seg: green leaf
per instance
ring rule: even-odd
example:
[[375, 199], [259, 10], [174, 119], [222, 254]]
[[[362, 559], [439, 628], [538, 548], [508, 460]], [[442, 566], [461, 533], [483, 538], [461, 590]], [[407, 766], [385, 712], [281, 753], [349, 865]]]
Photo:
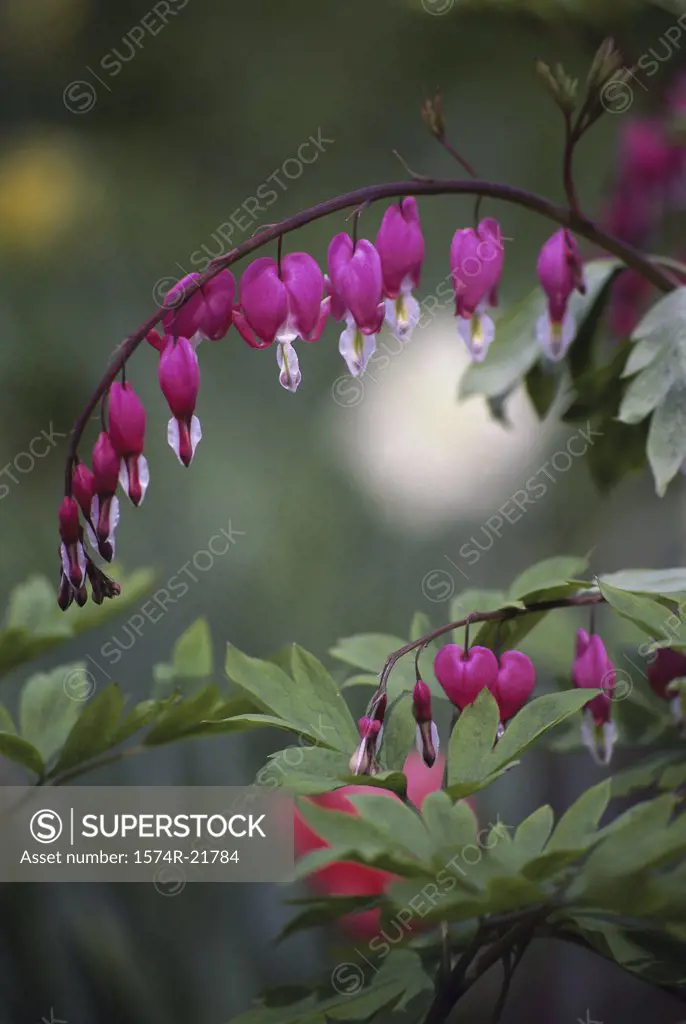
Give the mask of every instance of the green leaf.
[[539, 737], [562, 722], [570, 716], [579, 712], [589, 700], [602, 691], [589, 689], [581, 690], [576, 689], [544, 695], [535, 699], [525, 706], [509, 723], [502, 738], [498, 742], [488, 758], [484, 767], [489, 772], [496, 772], [518, 758]]
[[453, 802], [445, 791], [436, 791], [427, 795], [422, 804], [421, 815], [436, 850], [439, 854], [448, 849], [454, 852], [467, 845], [475, 845], [477, 841], [477, 818], [465, 801]]
[[386, 768], [401, 771], [408, 753], [415, 747], [416, 725], [412, 712], [412, 695], [405, 695], [391, 708], [384, 730], [380, 755], [380, 760]]
[[588, 558], [579, 556], [556, 556], [544, 560], [530, 567], [518, 576], [509, 589], [509, 600], [526, 599], [531, 599], [533, 595], [541, 595], [540, 599], [545, 600], [549, 595], [543, 592], [565, 586], [571, 581], [575, 581], [586, 569], [588, 565]]
[[601, 819], [607, 808], [612, 794], [610, 778], [585, 791], [560, 818], [546, 847], [548, 852], [557, 851], [583, 849], [597, 828]]
[[621, 590], [669, 596], [686, 596], [686, 567], [663, 569], [627, 569], [609, 574], [604, 574], [598, 577], [599, 582]]
[[420, 816], [406, 805], [397, 800], [371, 790], [367, 793], [350, 795], [349, 799], [358, 810], [361, 817], [386, 833], [391, 842], [398, 842], [419, 860], [428, 862], [431, 852], [431, 845], [428, 834]]
[[429, 633], [432, 628], [429, 617], [424, 612], [417, 612], [413, 617], [410, 628], [409, 640], [412, 642], [419, 639]]
[[46, 762], [61, 748], [79, 716], [82, 705], [68, 696], [70, 680], [82, 677], [85, 670], [84, 661], [61, 666], [47, 673], [39, 673], [29, 678], [22, 688], [19, 703], [19, 727], [21, 736], [38, 750]]
[[173, 704], [162, 714], [144, 738], [144, 743], [148, 746], [159, 745], [205, 732], [205, 722], [222, 703], [221, 693], [216, 685], [212, 684], [193, 695], [180, 700]]
[[[378, 684], [378, 676], [390, 654], [404, 646], [407, 641], [395, 636], [383, 634], [361, 634], [339, 640], [330, 653], [332, 657], [366, 673], [373, 673]], [[413, 690], [415, 681], [413, 664], [410, 659], [401, 659], [394, 667], [389, 679], [388, 688], [388, 698], [392, 702], [403, 693]]]
[[303, 795], [315, 795], [352, 784], [387, 788], [404, 798], [406, 790], [406, 778], [402, 773], [393, 771], [382, 771], [373, 776], [351, 776], [350, 771], [350, 755], [323, 747], [294, 745], [271, 755], [268, 761], [257, 774], [256, 783], [266, 789], [282, 788]]
[[116, 746], [128, 739], [137, 732], [151, 724], [162, 712], [165, 708], [165, 702], [154, 700], [145, 700], [135, 705], [125, 716], [114, 731], [110, 740], [110, 746]]
[[525, 376], [525, 384], [527, 393], [538, 417], [542, 420], [546, 417], [554, 403], [565, 377], [563, 366], [558, 363], [546, 364], [538, 361]]
[[9, 712], [4, 705], [0, 705], [0, 731], [5, 732], [16, 733], [16, 727]]
[[451, 736], [448, 757], [448, 789], [451, 794], [466, 795], [472, 790], [467, 788], [485, 778], [490, 773], [485, 767], [493, 748], [500, 719], [496, 701], [487, 689], [482, 689], [473, 704], [467, 707], [461, 714]]
[[552, 808], [548, 805], [544, 805], [535, 811], [519, 825], [515, 833], [514, 840], [517, 855], [522, 864], [541, 853], [549, 838], [553, 827], [554, 819]]
[[42, 777], [45, 770], [44, 763], [39, 751], [29, 742], [12, 732], [0, 732], [0, 752], [3, 756]]
[[66, 738], [56, 765], [51, 774], [56, 774], [76, 766], [90, 760], [109, 748], [116, 733], [124, 705], [124, 701], [119, 688], [116, 684], [111, 684], [87, 703]]
[[[293, 645], [292, 664], [293, 677], [300, 699], [304, 700], [306, 694], [311, 694], [307, 699], [308, 706], [320, 716], [315, 725], [316, 733], [320, 741], [352, 751], [359, 741], [359, 734], [354, 721], [345, 701], [332, 678], [323, 666], [314, 656], [298, 645]], [[338, 744], [333, 743], [333, 734], [338, 736]]]
[[226, 661], [226, 672], [230, 680], [251, 696], [262, 710], [288, 723], [304, 736], [316, 743], [351, 754], [360, 739], [351, 716], [333, 681], [315, 659], [301, 651], [293, 654], [294, 673], [297, 665], [298, 679], [297, 683], [288, 677], [284, 671], [275, 664], [250, 657], [228, 645]]
[[677, 474], [686, 459], [686, 383], [673, 386], [651, 418], [646, 450], [648, 459], [654, 477], [658, 496], [663, 497], [669, 483]]
[[661, 403], [678, 377], [678, 359], [673, 350], [665, 347], [650, 364], [631, 381], [625, 393], [619, 409], [619, 419], [626, 424], [637, 424], [651, 414]]
[[608, 603], [618, 614], [632, 622], [651, 637], [660, 640], [664, 639], [666, 623], [669, 615], [664, 605], [650, 597], [617, 588], [599, 579], [598, 583], [600, 591]]
[[[382, 1020], [387, 1021], [393, 1009], [402, 1009], [409, 1003], [426, 993], [427, 1000], [434, 984], [424, 971], [419, 956], [412, 951], [399, 949], [391, 952], [379, 969], [375, 968], [370, 981], [366, 985], [363, 969], [355, 963], [340, 963], [334, 971], [334, 984], [329, 976], [319, 992], [311, 993], [294, 1003], [286, 1004], [281, 997], [272, 1005], [263, 1001], [252, 1010], [233, 1020], [231, 1024], [324, 1024], [328, 1021], [382, 1021], [377, 1015], [380, 1011], [387, 1011]], [[337, 994], [330, 996], [333, 989]]]

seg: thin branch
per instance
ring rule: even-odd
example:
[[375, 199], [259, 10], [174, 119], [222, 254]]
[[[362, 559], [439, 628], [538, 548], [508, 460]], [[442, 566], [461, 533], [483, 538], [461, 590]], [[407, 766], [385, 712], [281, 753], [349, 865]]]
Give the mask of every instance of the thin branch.
[[[552, 911], [552, 907], [544, 906], [525, 912], [519, 921], [489, 946], [472, 958], [465, 971], [462, 957], [447, 983], [437, 993], [422, 1024], [444, 1024], [456, 1004], [486, 971], [518, 945], [531, 939], [536, 929]], [[479, 931], [475, 940], [483, 937], [483, 932]]]
[[565, 192], [571, 211], [578, 216], [582, 216], [573, 178], [573, 161], [574, 149], [579, 137], [578, 133], [572, 123], [571, 113], [564, 111], [565, 131], [565, 142], [563, 160], [563, 176]]
[[[515, 187], [483, 180], [436, 180], [427, 181], [413, 180], [372, 185], [342, 195], [316, 205], [262, 231], [228, 253], [214, 259], [200, 276], [184, 288], [184, 303], [220, 272], [271, 241], [322, 218], [351, 207], [406, 195], [420, 196], [439, 195], [471, 195], [503, 200], [533, 211], [570, 229], [618, 258], [664, 292], [674, 289], [673, 280], [638, 250], [610, 234], [596, 224], [578, 216], [574, 211], [553, 203], [538, 195]], [[128, 360], [153, 328], [161, 321], [167, 310], [161, 307], [122, 342], [101, 380], [88, 400], [72, 431], [65, 465], [65, 495], [71, 495], [72, 469], [81, 437], [96, 406]]]

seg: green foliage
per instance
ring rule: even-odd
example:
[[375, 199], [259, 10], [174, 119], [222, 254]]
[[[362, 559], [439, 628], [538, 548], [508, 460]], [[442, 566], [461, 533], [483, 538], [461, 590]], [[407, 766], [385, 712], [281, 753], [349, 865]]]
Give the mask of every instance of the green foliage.
[[129, 575], [112, 566], [123, 591], [116, 602], [106, 602], [99, 606], [91, 602], [81, 610], [74, 606], [64, 613], [56, 605], [54, 585], [44, 576], [33, 576], [12, 591], [0, 635], [0, 678], [25, 662], [33, 660], [72, 637], [103, 624], [137, 602], [151, 588], [155, 575], [149, 570], [139, 569]]
[[623, 375], [632, 378], [621, 404], [619, 418], [625, 424], [637, 424], [651, 416], [647, 442], [647, 457], [654, 476], [657, 495], [663, 496], [669, 483], [676, 475], [686, 456], [686, 288], [680, 287], [662, 298], [650, 309], [633, 334], [634, 348]]

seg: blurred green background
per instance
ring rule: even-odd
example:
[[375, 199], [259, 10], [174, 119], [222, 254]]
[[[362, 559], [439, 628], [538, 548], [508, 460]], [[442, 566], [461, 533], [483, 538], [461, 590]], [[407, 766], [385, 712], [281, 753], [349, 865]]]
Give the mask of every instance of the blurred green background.
[[[0, 465], [9, 467], [42, 431], [53, 432], [56, 444], [30, 468], [21, 457], [0, 503], [1, 597], [32, 572], [57, 574], [56, 523], [67, 434], [119, 341], [152, 311], [161, 286], [197, 267], [197, 252], [219, 253], [218, 230], [260, 185], [275, 188], [279, 198], [232, 241], [344, 190], [405, 175], [392, 150], [423, 174], [461, 175], [427, 134], [418, 112], [423, 98], [440, 83], [451, 139], [482, 175], [562, 198], [560, 117], [532, 71], [539, 56], [582, 73], [604, 34], [614, 34], [630, 61], [658, 42], [683, 7], [612, 1], [464, 3], [459, 0], [349, 0], [342, 4], [185, 0], [155, 6], [131, 0], [3, 0], [0, 10], [1, 141], [0, 146]], [[151, 485], [142, 510], [123, 504], [117, 554], [126, 568], [153, 565], [161, 587], [222, 528], [242, 532], [235, 545], [112, 666], [101, 653], [104, 643], [128, 645], [125, 611], [112, 625], [44, 660], [46, 665], [91, 656], [105, 684], [109, 672], [129, 694], [148, 695], [154, 663], [166, 660], [175, 638], [201, 613], [211, 622], [219, 665], [225, 640], [259, 656], [295, 640], [323, 659], [338, 638], [358, 631], [405, 633], [414, 610], [423, 610], [438, 624], [449, 616], [450, 598], [463, 587], [501, 586], [539, 557], [592, 551], [592, 571], [677, 564], [683, 559], [683, 490], [677, 485], [658, 503], [647, 473], [601, 501], [580, 460], [470, 568], [458, 550], [573, 431], [537, 421], [523, 397], [514, 399], [510, 432], [490, 421], [480, 400], [457, 405], [457, 385], [467, 363], [447, 308], [400, 353], [387, 337], [389, 358], [372, 367], [361, 388], [342, 400], [334, 382], [345, 373], [332, 323], [316, 346], [299, 346], [303, 383], [296, 397], [281, 390], [273, 351], [251, 351], [233, 329], [221, 343], [201, 345], [203, 439], [190, 472], [181, 469], [166, 443], [167, 408], [157, 388], [156, 353], [146, 345], [130, 364], [129, 378], [147, 405]], [[229, 1022], [264, 985], [308, 977], [334, 961], [313, 936], [270, 944], [289, 914], [276, 887], [190, 885], [171, 900], [148, 886], [41, 886], [0, 889], [0, 1021], [64, 1020], [154, 1024]], [[533, 950], [516, 980], [505, 1020], [523, 1019], [620, 1021], [679, 1020], [674, 1004], [582, 952], [552, 947]], [[92, 774], [86, 783], [248, 784], [275, 743], [259, 735], [197, 740]], [[562, 758], [539, 752], [482, 809], [515, 822], [543, 801], [562, 806], [600, 774], [581, 753]], [[578, 186], [588, 213], [597, 213], [610, 182], [620, 119], [660, 103], [662, 91], [684, 62], [678, 44], [655, 77], [636, 89], [631, 114], [609, 115], [593, 130], [577, 159]], [[534, 285], [535, 255], [551, 226], [518, 209], [488, 203], [509, 239], [500, 301], [504, 306]], [[428, 247], [421, 298], [445, 279], [451, 232], [471, 221], [471, 201], [439, 197], [419, 204]], [[287, 239], [324, 262], [329, 238], [347, 223], [337, 215]], [[326, 140], [315, 163], [283, 166], [311, 136]], [[466, 1006], [463, 1019], [487, 1020], [488, 984]], [[383, 206], [364, 213], [360, 233], [374, 239]], [[20, 671], [5, 684], [9, 703], [23, 677]]]

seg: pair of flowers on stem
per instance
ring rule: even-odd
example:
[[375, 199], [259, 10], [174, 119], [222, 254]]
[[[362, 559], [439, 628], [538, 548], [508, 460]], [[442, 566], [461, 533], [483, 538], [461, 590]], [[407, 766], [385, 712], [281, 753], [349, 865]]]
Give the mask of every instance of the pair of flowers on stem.
[[[490, 691], [497, 704], [500, 718], [497, 739], [504, 734], [506, 723], [522, 709], [535, 688], [536, 678], [534, 665], [528, 656], [517, 650], [510, 650], [498, 655], [489, 648], [477, 645], [469, 647], [468, 636], [464, 648], [456, 644], [446, 644], [437, 654], [434, 661], [434, 675], [451, 703], [461, 712], [472, 705], [484, 688]], [[571, 673], [575, 688], [602, 690], [584, 706], [581, 732], [582, 740], [598, 763], [609, 764], [617, 733], [611, 711], [616, 682], [616, 673], [602, 640], [597, 634], [579, 628], [576, 638], [576, 648]], [[369, 774], [374, 772], [383, 733], [383, 723], [387, 705], [386, 692], [380, 692], [373, 698], [369, 712], [359, 720], [360, 743], [351, 761], [352, 774]], [[412, 696], [413, 713], [416, 723], [416, 746], [425, 764], [431, 768], [440, 752], [438, 730], [432, 716], [430, 687], [421, 679], [417, 665], [417, 679]]]

